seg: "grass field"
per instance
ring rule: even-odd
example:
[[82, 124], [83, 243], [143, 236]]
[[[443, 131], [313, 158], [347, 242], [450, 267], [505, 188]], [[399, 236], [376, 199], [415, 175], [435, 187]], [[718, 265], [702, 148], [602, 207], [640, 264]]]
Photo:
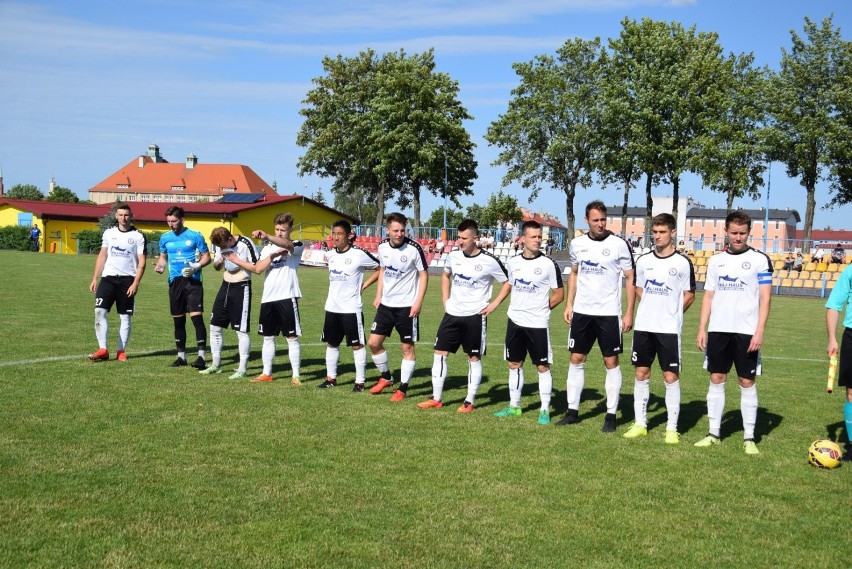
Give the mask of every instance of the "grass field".
[[[620, 437], [632, 419], [632, 374], [626, 364], [617, 435], [603, 435], [603, 368], [598, 354], [590, 356], [579, 426], [538, 426], [536, 382], [527, 380], [522, 418], [499, 420], [492, 415], [508, 401], [506, 365], [501, 359], [506, 303], [489, 320], [490, 353], [484, 358], [484, 379], [476, 412], [465, 416], [454, 412], [466, 393], [466, 357], [451, 355], [444, 409], [428, 412], [414, 406], [430, 395], [431, 346], [441, 315], [439, 279], [432, 279], [421, 325], [418, 366], [407, 401], [392, 405], [387, 397], [352, 393], [351, 353], [341, 349], [341, 386], [331, 391], [314, 389], [324, 376], [324, 347], [319, 341], [328, 274], [321, 269], [302, 269], [303, 388], [291, 388], [282, 340], [275, 368], [276, 382], [261, 385], [200, 376], [191, 368], [169, 369], [174, 354], [165, 278], [150, 270], [142, 281], [127, 362], [90, 363], [85, 356], [96, 348], [89, 283], [95, 258], [1, 251], [0, 292], [0, 391], [2, 398], [0, 457], [0, 566], [15, 567], [658, 567], [838, 567], [852, 545], [847, 528], [852, 498], [852, 470], [820, 471], [806, 464], [805, 449], [817, 437], [842, 438], [842, 393], [825, 394], [824, 313], [821, 300], [775, 297], [766, 336], [757, 431], [760, 456], [743, 454], [738, 389], [729, 381], [722, 446], [696, 450], [691, 444], [707, 434], [705, 399], [708, 381], [694, 343], [700, 297], [686, 317], [680, 446], [664, 445], [664, 389], [658, 370], [653, 377], [647, 440], [628, 441]], [[565, 412], [566, 334], [560, 308], [553, 318], [555, 414]], [[207, 310], [220, 282], [214, 271], [205, 268]], [[229, 371], [236, 356], [235, 335], [227, 332], [224, 359]], [[260, 372], [260, 342], [254, 334], [250, 374]], [[110, 349], [114, 357], [117, 316], [110, 314]], [[389, 342], [393, 370], [399, 370], [399, 344]], [[255, 283], [255, 303], [260, 302], [260, 278]], [[368, 300], [364, 318], [373, 318]]]

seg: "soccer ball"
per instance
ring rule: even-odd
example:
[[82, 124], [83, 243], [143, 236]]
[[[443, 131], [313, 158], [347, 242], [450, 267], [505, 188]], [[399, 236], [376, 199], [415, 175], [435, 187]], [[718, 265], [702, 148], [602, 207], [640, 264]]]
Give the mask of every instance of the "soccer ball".
[[824, 469], [834, 469], [841, 465], [841, 449], [837, 443], [827, 439], [821, 439], [813, 442], [808, 449], [808, 462], [813, 466]]

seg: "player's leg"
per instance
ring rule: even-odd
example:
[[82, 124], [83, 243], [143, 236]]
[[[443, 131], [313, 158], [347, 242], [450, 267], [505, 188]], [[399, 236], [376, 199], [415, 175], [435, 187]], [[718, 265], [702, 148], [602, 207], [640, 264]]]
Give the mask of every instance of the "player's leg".
[[299, 337], [301, 334], [300, 320], [297, 297], [284, 301], [285, 313], [284, 312], [285, 335], [287, 336], [288, 348], [288, 358], [290, 362], [292, 375], [291, 382], [292, 386], [300, 386], [301, 353], [301, 349]]
[[407, 390], [416, 368], [416, 350], [415, 345], [419, 338], [419, 320], [417, 316], [411, 317], [409, 307], [398, 312], [395, 327], [399, 334], [401, 339], [401, 344], [402, 358], [400, 370], [400, 384], [398, 390], [402, 395], [395, 393], [393, 397], [398, 401], [407, 394]]
[[326, 310], [324, 324], [320, 340], [326, 343], [325, 361], [326, 365], [326, 378], [317, 388], [325, 389], [335, 387], [337, 383], [338, 367], [340, 352], [340, 344], [344, 335], [341, 315], [327, 311]]
[[755, 379], [759, 358], [759, 351], [747, 352], [752, 336], [739, 334], [734, 337], [735, 361], [735, 366], [738, 376], [740, 391], [740, 407], [743, 424], [744, 449], [747, 454], [759, 454], [754, 438], [757, 415], [759, 402]]
[[182, 279], [186, 281], [187, 291], [187, 312], [188, 312], [195, 331], [197, 350], [197, 358], [191, 365], [195, 368], [200, 370], [206, 368], [207, 328], [203, 320], [203, 287], [201, 282], [190, 279]]
[[520, 416], [522, 412], [520, 400], [524, 381], [523, 363], [527, 355], [530, 342], [526, 333], [527, 329], [517, 325], [510, 317], [507, 321], [506, 334], [504, 344], [504, 358], [507, 362], [508, 370], [508, 385], [510, 397], [509, 405], [494, 414], [498, 417], [507, 417]]
[[186, 279], [180, 278], [176, 278], [169, 285], [170, 309], [173, 318], [175, 345], [176, 343], [177, 358], [171, 365], [171, 367], [182, 367], [187, 365], [186, 358], [186, 305], [187, 307], [185, 284]]
[[585, 364], [587, 356], [596, 338], [592, 325], [592, 317], [582, 314], [574, 313], [568, 337], [568, 346], [570, 354], [570, 359], [566, 385], [566, 393], [568, 408], [566, 415], [556, 424], [562, 426], [579, 422], [579, 408], [585, 380]]
[[401, 344], [402, 358], [400, 370], [400, 383], [398, 390], [403, 394], [407, 394], [407, 390], [416, 367], [416, 351], [414, 341], [403, 341]]
[[229, 325], [231, 321], [229, 316], [229, 312], [227, 307], [229, 303], [229, 289], [230, 283], [223, 282], [214, 301], [210, 321], [210, 330], [211, 366], [198, 372], [205, 375], [210, 374], [221, 373], [221, 353], [223, 345], [223, 328]]
[[451, 352], [455, 353], [460, 345], [462, 336], [461, 324], [459, 319], [445, 313], [439, 326], [434, 344], [433, 361], [431, 369], [432, 397], [428, 400], [418, 404], [418, 408], [425, 409], [442, 407], [442, 394], [448, 373], [447, 368], [448, 354]]
[[842, 461], [852, 461], [852, 328], [846, 328], [842, 334], [840, 350], [840, 357], [838, 373], [838, 387], [846, 387], [846, 399], [843, 410], [844, 421], [847, 437], [847, 446], [846, 451], [842, 456]]
[[487, 318], [478, 314], [461, 318], [462, 323], [461, 330], [462, 334], [461, 341], [464, 351], [469, 356], [468, 386], [465, 400], [457, 411], [467, 413], [473, 410], [476, 396], [482, 380], [482, 365], [481, 357], [485, 354], [487, 342]]
[[117, 351], [117, 359], [120, 361], [127, 361], [126, 348], [130, 338], [132, 329], [131, 318], [135, 309], [135, 296], [129, 296], [127, 292], [133, 281], [133, 277], [121, 277], [121, 281], [118, 287], [118, 293], [116, 299], [116, 311], [119, 316], [119, 329]]
[[263, 340], [261, 352], [263, 369], [261, 374], [250, 381], [255, 382], [267, 382], [273, 380], [272, 373], [272, 368], [276, 350], [275, 339], [280, 330], [281, 326], [280, 317], [278, 313], [278, 306], [280, 301], [261, 303], [258, 327], [258, 334], [262, 336]]
[[354, 334], [347, 333], [347, 343], [352, 347], [355, 372], [355, 382], [353, 388], [353, 392], [363, 392], [366, 379], [367, 351], [365, 348], [366, 343], [365, 339], [363, 321], [363, 313], [357, 313], [352, 315], [349, 321], [354, 323]]
[[705, 352], [707, 359], [707, 368], [710, 375], [710, 383], [708, 388], [707, 399], [708, 420], [709, 426], [707, 436], [696, 443], [695, 446], [706, 447], [720, 443], [720, 428], [725, 405], [725, 386], [727, 375], [733, 364], [734, 358], [733, 354], [732, 335], [718, 332], [709, 332]]
[[385, 338], [390, 334], [394, 326], [393, 312], [386, 306], [380, 305], [377, 310], [371, 329], [371, 333], [368, 340], [368, 344], [373, 362], [379, 374], [379, 378], [376, 384], [370, 390], [371, 394], [375, 388], [379, 394], [385, 388], [393, 383], [393, 379], [390, 371], [388, 355], [384, 347]]
[[539, 392], [541, 405], [540, 408], [538, 422], [540, 424], [545, 425], [550, 423], [550, 405], [551, 401], [553, 380], [550, 365], [537, 365], [538, 374]]
[[600, 317], [597, 319], [598, 343], [603, 357], [606, 370], [605, 386], [606, 400], [606, 414], [602, 431], [606, 433], [616, 432], [616, 417], [623, 379], [618, 356], [623, 350], [621, 327], [621, 319], [617, 317]]
[[107, 315], [115, 299], [115, 291], [109, 279], [105, 277], [99, 281], [95, 296], [94, 321], [94, 327], [96, 338], [98, 345], [98, 349], [87, 357], [92, 361], [104, 361], [109, 359], [109, 353], [107, 348], [108, 334], [108, 324]]

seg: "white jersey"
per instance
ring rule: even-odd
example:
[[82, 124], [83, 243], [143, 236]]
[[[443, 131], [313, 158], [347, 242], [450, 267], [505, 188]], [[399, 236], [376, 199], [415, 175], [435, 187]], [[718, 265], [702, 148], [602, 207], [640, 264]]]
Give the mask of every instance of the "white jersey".
[[[297, 271], [304, 247], [302, 243], [298, 241], [293, 242], [295, 248], [293, 253], [286, 252], [282, 255], [274, 256], [266, 271], [261, 303], [270, 302], [301, 297]], [[261, 250], [260, 261], [270, 257], [272, 253], [282, 248], [270, 243]]]
[[[252, 264], [256, 263], [258, 260], [257, 252], [254, 243], [245, 236], [239, 235], [235, 237], [237, 242], [233, 248], [224, 248], [214, 247], [214, 261], [218, 261], [222, 256], [223, 252], [232, 252], [242, 260]], [[251, 277], [251, 272], [246, 270], [226, 258], [224, 258], [222, 267], [226, 272], [223, 279], [228, 282], [238, 282], [249, 281]]]
[[635, 320], [635, 329], [648, 332], [680, 335], [683, 321], [683, 304], [685, 292], [694, 292], [695, 288], [694, 270], [691, 261], [685, 256], [676, 251], [665, 257], [658, 256], [655, 250], [638, 257], [636, 262], [635, 283], [636, 287], [642, 289], [642, 294]]
[[325, 257], [328, 264], [329, 276], [329, 287], [325, 310], [330, 312], [345, 314], [355, 313], [360, 314], [363, 307], [361, 292], [365, 270], [376, 268], [379, 264], [378, 259], [365, 250], [353, 245], [343, 252], [339, 252], [334, 248], [326, 252]]
[[632, 250], [625, 240], [608, 231], [602, 239], [592, 239], [588, 234], [572, 239], [570, 246], [570, 262], [576, 277], [576, 288], [572, 311], [582, 314], [596, 316], [620, 316], [622, 309], [621, 297], [622, 291], [622, 272], [634, 269]]
[[380, 303], [388, 307], [409, 307], [413, 306], [418, 292], [420, 272], [426, 270], [426, 263], [425, 256], [421, 247], [417, 242], [405, 236], [403, 243], [398, 247], [393, 247], [387, 238], [379, 244], [377, 252], [383, 272], [382, 277], [383, 288]]
[[469, 316], [476, 315], [491, 302], [493, 282], [506, 282], [508, 278], [507, 270], [499, 260], [491, 254], [481, 250], [476, 255], [468, 256], [460, 250], [456, 250], [449, 253], [443, 272], [452, 275], [452, 283], [448, 300], [445, 307], [446, 313], [455, 316]]
[[768, 256], [764, 253], [749, 247], [741, 253], [723, 252], [712, 256], [708, 262], [705, 286], [703, 290], [714, 292], [708, 329], [709, 332], [726, 332], [753, 335], [757, 328], [759, 317], [759, 290], [762, 285], [771, 285], [772, 264]]
[[121, 231], [117, 225], [104, 231], [102, 241], [102, 249], [107, 249], [107, 257], [102, 272], [102, 276], [136, 276], [139, 262], [138, 256], [146, 253], [146, 237], [132, 225], [128, 231]]
[[520, 254], [510, 258], [507, 264], [512, 287], [510, 303], [507, 311], [507, 315], [516, 325], [528, 328], [548, 328], [551, 310], [549, 305], [551, 290], [558, 289], [563, 286], [561, 272], [553, 260], [540, 253], [535, 257], [529, 259]]

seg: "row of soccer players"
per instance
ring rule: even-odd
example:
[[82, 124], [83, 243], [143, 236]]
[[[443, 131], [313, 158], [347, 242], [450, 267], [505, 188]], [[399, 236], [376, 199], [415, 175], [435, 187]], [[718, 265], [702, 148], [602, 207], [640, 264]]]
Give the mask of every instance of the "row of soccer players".
[[[571, 270], [565, 286], [558, 265], [541, 253], [542, 229], [536, 221], [525, 222], [521, 229], [523, 251], [505, 264], [476, 245], [479, 228], [474, 220], [464, 220], [458, 227], [457, 249], [449, 254], [440, 280], [444, 313], [435, 341], [432, 368], [432, 398], [418, 404], [421, 409], [441, 409], [448, 355], [461, 347], [469, 359], [468, 392], [458, 412], [471, 413], [482, 376], [481, 358], [485, 355], [487, 318], [510, 294], [504, 356], [508, 363], [510, 402], [496, 416], [519, 417], [526, 357], [536, 366], [541, 406], [537, 422], [549, 425], [553, 355], [549, 327], [550, 312], [565, 299], [564, 320], [569, 326], [570, 363], [567, 380], [568, 410], [556, 425], [577, 424], [587, 356], [597, 341], [605, 363], [606, 412], [602, 432], [614, 432], [622, 378], [618, 355], [623, 351], [622, 334], [634, 328], [634, 307], [639, 296], [633, 344], [635, 422], [624, 435], [627, 439], [646, 436], [651, 365], [658, 359], [666, 383], [667, 444], [679, 443], [677, 425], [680, 406], [681, 332], [684, 312], [694, 300], [695, 280], [691, 261], [675, 250], [675, 218], [665, 213], [652, 219], [653, 249], [635, 260], [628, 242], [607, 230], [607, 206], [596, 200], [585, 208], [589, 232], [570, 243]], [[286, 336], [293, 384], [300, 385], [300, 318], [297, 300], [302, 297], [297, 272], [304, 244], [291, 238], [293, 216], [281, 213], [274, 220], [274, 235], [258, 229], [250, 236], [268, 242], [258, 255], [251, 240], [219, 227], [209, 237], [217, 252], [212, 260], [203, 235], [184, 226], [184, 210], [172, 206], [165, 214], [170, 231], [162, 236], [156, 272], [168, 271], [170, 304], [178, 356], [172, 367], [186, 366], [186, 313], [195, 327], [198, 356], [191, 365], [204, 374], [221, 374], [222, 332], [231, 326], [238, 335], [239, 366], [230, 378], [247, 378], [252, 274], [265, 274], [258, 329], [263, 339], [263, 371], [251, 382], [271, 382], [276, 336]], [[418, 320], [428, 284], [428, 268], [421, 246], [406, 236], [407, 217], [396, 212], [386, 217], [387, 236], [374, 255], [350, 243], [350, 223], [342, 220], [332, 225], [333, 248], [327, 252], [329, 287], [323, 328], [328, 376], [319, 388], [334, 388], [342, 343], [352, 348], [356, 373], [353, 391], [365, 391], [368, 348], [380, 376], [369, 392], [393, 391], [391, 401], [404, 401], [415, 366], [415, 344], [418, 340]], [[755, 381], [771, 292], [771, 263], [766, 255], [747, 246], [752, 221], [743, 212], [732, 212], [726, 220], [727, 250], [710, 259], [696, 345], [705, 352], [710, 378], [708, 397], [709, 434], [695, 445], [705, 448], [719, 443], [727, 374], [735, 365], [740, 387], [746, 453], [758, 454], [754, 433], [758, 405]], [[106, 314], [114, 303], [121, 318], [117, 359], [125, 359], [134, 297], [144, 270], [144, 236], [131, 226], [128, 206], [117, 209], [117, 226], [106, 231], [90, 289], [96, 293], [95, 328], [100, 348], [89, 359], [108, 360]], [[211, 263], [224, 277], [213, 307], [210, 326], [212, 362], [207, 366], [201, 269]], [[396, 329], [403, 349], [398, 382], [392, 373], [384, 342]], [[361, 294], [376, 281], [375, 319], [365, 340]], [[622, 315], [622, 288], [627, 299]], [[365, 271], [378, 269], [365, 281]], [[501, 287], [494, 297], [493, 284]]]

